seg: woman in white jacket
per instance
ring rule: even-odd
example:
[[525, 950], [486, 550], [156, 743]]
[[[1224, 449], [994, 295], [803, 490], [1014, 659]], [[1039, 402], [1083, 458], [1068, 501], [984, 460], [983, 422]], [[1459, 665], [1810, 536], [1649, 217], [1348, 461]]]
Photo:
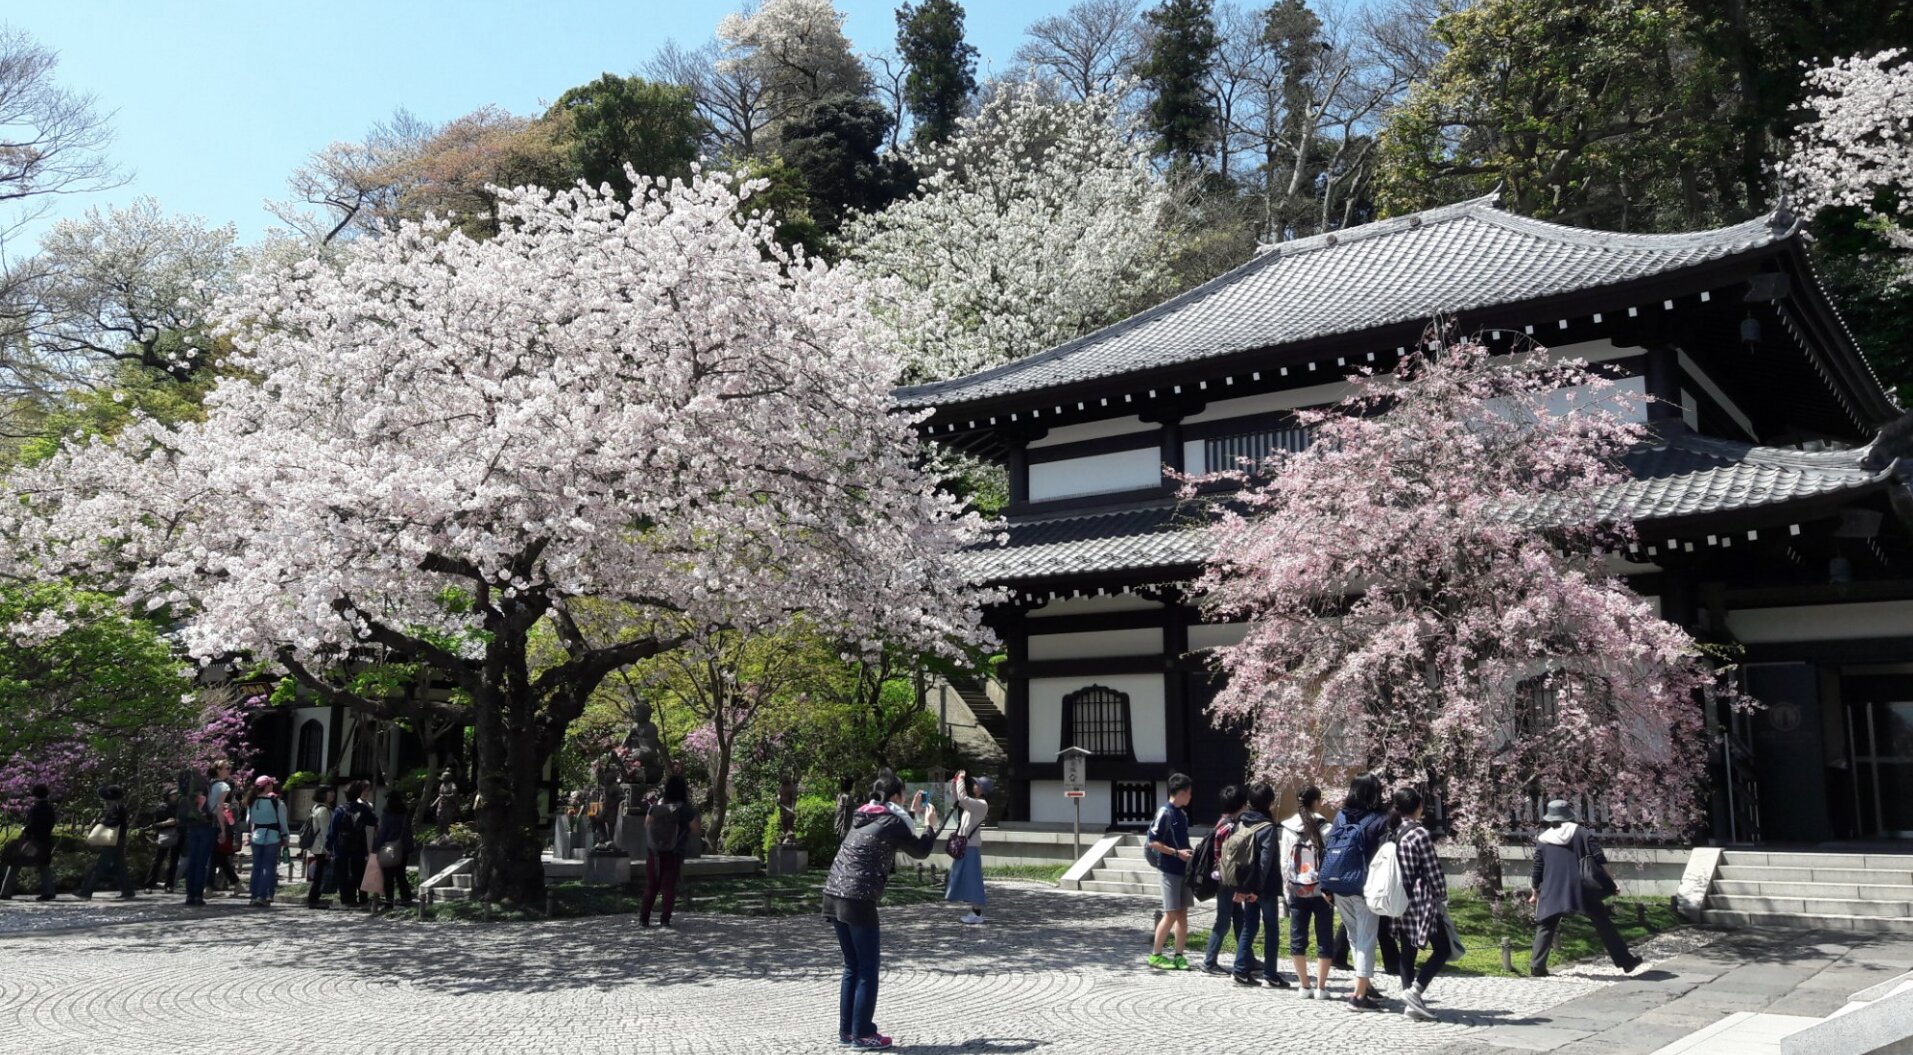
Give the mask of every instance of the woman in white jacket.
[[981, 849], [981, 829], [988, 812], [988, 803], [981, 797], [978, 780], [959, 770], [951, 782], [951, 793], [959, 812], [954, 834], [965, 838], [967, 842], [962, 855], [953, 860], [946, 890], [946, 900], [970, 904], [972, 911], [960, 918], [962, 923], [973, 925], [982, 924], [986, 898], [982, 872]]
[[[1332, 899], [1316, 885], [1316, 873], [1322, 857], [1325, 837], [1333, 824], [1314, 810], [1322, 798], [1318, 787], [1309, 786], [1300, 793], [1298, 812], [1282, 821], [1280, 849], [1282, 873], [1290, 923], [1290, 952], [1304, 999], [1326, 999], [1328, 978], [1332, 963], [1334, 925]], [[1313, 985], [1306, 965], [1310, 923], [1315, 931], [1317, 969]]]

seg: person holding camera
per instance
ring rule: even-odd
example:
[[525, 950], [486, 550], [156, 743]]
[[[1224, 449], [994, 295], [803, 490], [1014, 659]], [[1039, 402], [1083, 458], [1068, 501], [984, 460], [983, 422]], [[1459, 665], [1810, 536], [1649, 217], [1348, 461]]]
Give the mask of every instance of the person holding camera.
[[[889, 1049], [893, 1039], [880, 1033], [874, 1022], [881, 954], [878, 908], [898, 851], [919, 859], [929, 856], [936, 844], [940, 823], [934, 807], [925, 808], [923, 791], [913, 796], [907, 813], [903, 806], [903, 782], [887, 770], [873, 783], [869, 801], [854, 812], [849, 832], [835, 858], [823, 888], [823, 915], [834, 926], [844, 961], [839, 1008], [839, 1042], [845, 1046], [871, 1050]], [[919, 832], [910, 818], [923, 813], [923, 827]]]

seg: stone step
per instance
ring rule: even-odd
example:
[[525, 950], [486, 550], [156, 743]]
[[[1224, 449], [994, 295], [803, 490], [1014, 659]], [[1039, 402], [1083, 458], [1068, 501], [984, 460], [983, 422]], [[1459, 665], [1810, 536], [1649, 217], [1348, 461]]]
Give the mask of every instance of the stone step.
[[1748, 881], [1723, 879], [1716, 882], [1711, 890], [1713, 894], [1773, 897], [1788, 897], [1861, 900], [1866, 901], [1913, 901], [1913, 884], [1899, 885], [1879, 885], [1848, 883]]
[[1811, 930], [1826, 930], [1865, 934], [1892, 934], [1913, 936], [1913, 917], [1896, 917], [1837, 915], [1812, 916], [1789, 913], [1754, 912], [1708, 908], [1702, 911], [1703, 922], [1712, 926], [1745, 928]]
[[1081, 890], [1089, 892], [1143, 896], [1160, 896], [1160, 889], [1137, 884], [1122, 882], [1110, 882], [1091, 879], [1083, 881], [1080, 885]]
[[432, 895], [435, 900], [456, 901], [471, 899], [472, 893], [469, 886], [463, 887], [454, 886], [435, 888]]
[[1096, 866], [1096, 871], [1106, 871], [1147, 875], [1156, 874], [1158, 870], [1146, 862], [1107, 858]]
[[1724, 880], [1771, 883], [1799, 883], [1808, 882], [1882, 886], [1902, 886], [1913, 885], [1913, 869], [1907, 870], [1777, 866], [1722, 864], [1719, 869], [1717, 878]]
[[1913, 901], [1862, 900], [1710, 894], [1707, 900], [1707, 908], [1731, 911], [1801, 914], [1812, 916], [1846, 916], [1913, 917]]
[[1773, 852], [1728, 849], [1722, 852], [1721, 863], [1725, 865], [1737, 865], [1800, 868], [1884, 869], [1913, 872], [1913, 854]]

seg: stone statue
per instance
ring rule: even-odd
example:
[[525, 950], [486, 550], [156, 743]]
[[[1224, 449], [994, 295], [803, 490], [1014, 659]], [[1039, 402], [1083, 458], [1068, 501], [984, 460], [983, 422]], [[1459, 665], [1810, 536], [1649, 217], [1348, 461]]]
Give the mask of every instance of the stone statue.
[[449, 828], [460, 821], [461, 811], [456, 776], [452, 768], [446, 767], [440, 775], [437, 798], [432, 803], [436, 824], [438, 843], [450, 843]]
[[623, 768], [614, 754], [607, 753], [599, 758], [593, 769], [594, 782], [597, 788], [597, 809], [593, 821], [593, 852], [608, 854], [618, 852], [614, 841], [619, 809], [623, 800]]
[[781, 837], [781, 842], [786, 845], [793, 845], [797, 843], [796, 830], [796, 804], [797, 790], [793, 780], [786, 778], [780, 782], [777, 802], [778, 806]]

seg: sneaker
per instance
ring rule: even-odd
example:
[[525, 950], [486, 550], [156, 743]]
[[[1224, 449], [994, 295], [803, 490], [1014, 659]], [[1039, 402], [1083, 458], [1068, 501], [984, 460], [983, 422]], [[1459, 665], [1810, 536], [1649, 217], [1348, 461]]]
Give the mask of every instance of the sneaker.
[[854, 1045], [855, 1039], [849, 1032], [840, 1032], [839, 1037], [839, 1045], [843, 1047], [850, 1047]]
[[1644, 960], [1635, 956], [1630, 956], [1628, 960], [1622, 964], [1615, 965], [1625, 974], [1630, 974], [1644, 963]]
[[1531, 976], [1537, 978], [1546, 978], [1551, 976], [1546, 967], [1533, 967], [1530, 972]]
[[1265, 984], [1276, 989], [1283, 990], [1287, 990], [1293, 988], [1292, 984], [1279, 974], [1265, 979]]
[[1405, 990], [1403, 997], [1404, 1004], [1411, 1011], [1418, 1011], [1424, 1014], [1429, 1014], [1429, 1011], [1421, 993], [1412, 988]]
[[1323, 1000], [1328, 999], [1328, 993], [1326, 987], [1312, 987], [1304, 993], [1306, 999]]
[[46, 894], [36, 896], [35, 901], [48, 902], [56, 900], [56, 895]]
[[328, 910], [333, 907], [331, 902], [327, 901], [322, 901], [318, 902], [308, 902], [305, 907], [312, 910]]
[[1366, 1012], [1378, 1010], [1378, 1007], [1365, 1002], [1361, 997], [1351, 996], [1347, 1002], [1347, 1006], [1351, 1011], [1362, 1012]]
[[1431, 1011], [1424, 1007], [1409, 1003], [1404, 1006], [1404, 1015], [1411, 1020], [1425, 1022], [1433, 1022], [1438, 1020], [1437, 1016]]
[[984, 918], [980, 915], [973, 912], [960, 917], [960, 922], [967, 925], [979, 925], [984, 922]]
[[1173, 962], [1171, 958], [1158, 953], [1154, 953], [1149, 956], [1146, 962], [1149, 967], [1161, 970], [1168, 970], [1173, 969]]
[[1230, 974], [1232, 972], [1221, 967], [1218, 962], [1212, 961], [1205, 961], [1200, 968], [1205, 974], [1216, 975]]
[[1185, 971], [1190, 969], [1185, 954], [1176, 954], [1173, 958], [1170, 970]]
[[1258, 987], [1262, 985], [1261, 981], [1251, 975], [1233, 974], [1233, 980], [1238, 985], [1248, 987]]
[[874, 1050], [886, 1050], [892, 1047], [893, 1041], [891, 1037], [876, 1032], [868, 1036], [856, 1038], [852, 1041], [850, 1046], [857, 1049]]

